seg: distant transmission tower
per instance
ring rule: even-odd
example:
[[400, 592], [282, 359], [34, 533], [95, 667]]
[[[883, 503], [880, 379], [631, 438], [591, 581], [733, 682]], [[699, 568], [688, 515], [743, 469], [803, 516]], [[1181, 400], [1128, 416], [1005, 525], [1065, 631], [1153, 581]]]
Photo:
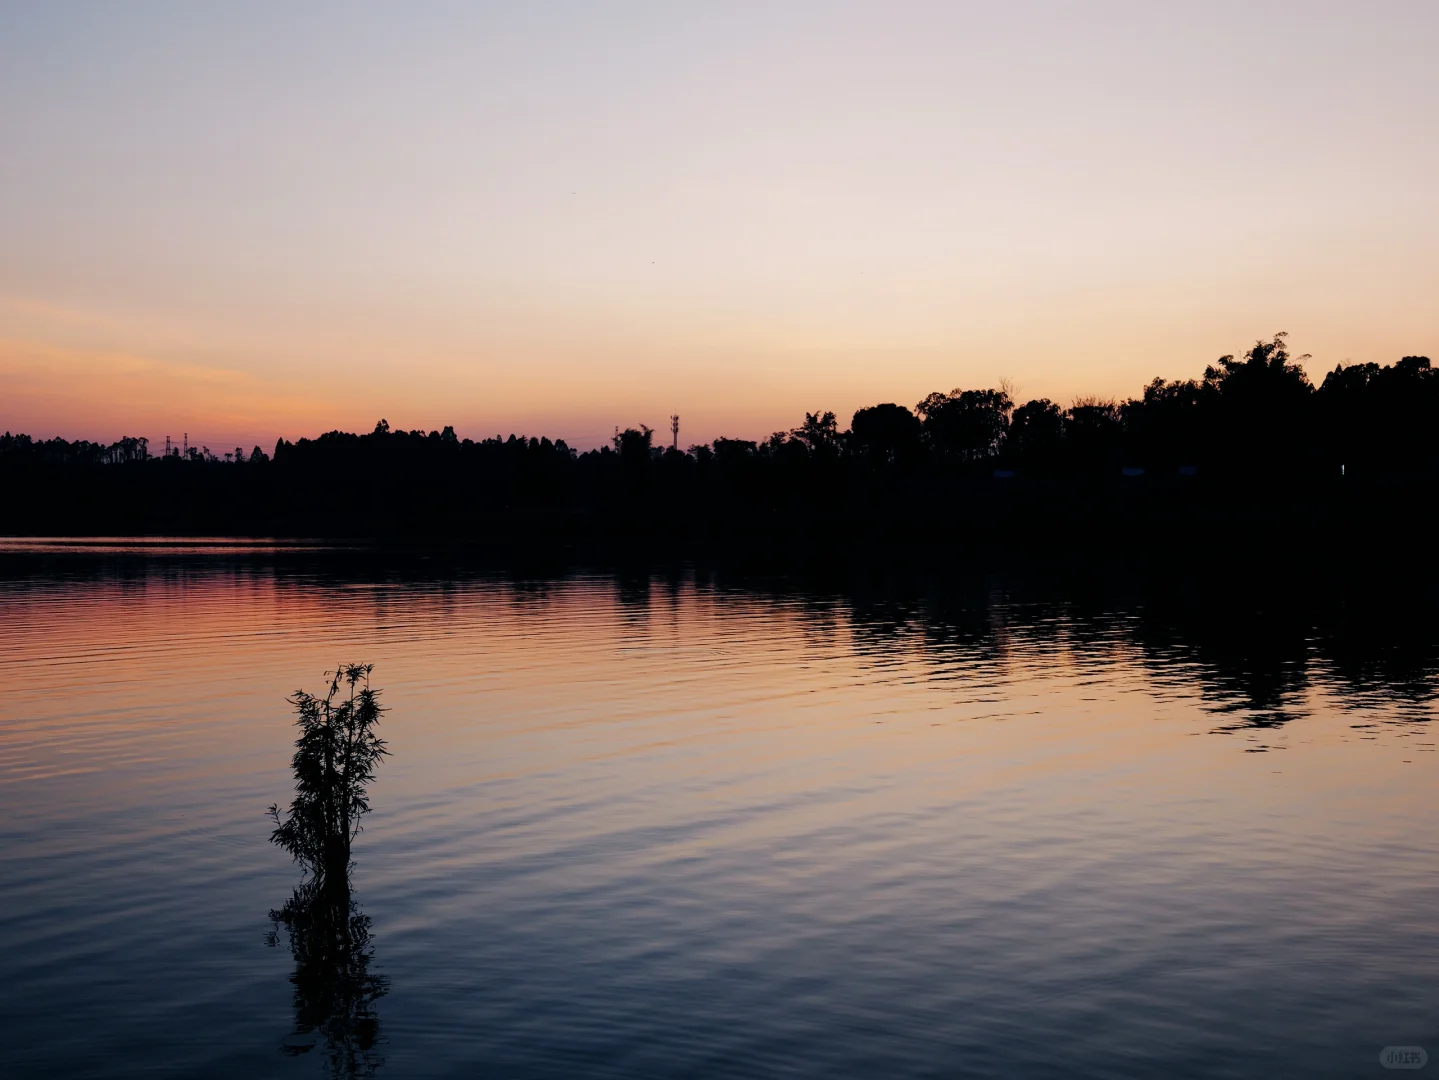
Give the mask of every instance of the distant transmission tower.
[[671, 415], [671, 427], [673, 439], [673, 447], [677, 452], [678, 446], [678, 435], [680, 424], [680, 418], [678, 414]]

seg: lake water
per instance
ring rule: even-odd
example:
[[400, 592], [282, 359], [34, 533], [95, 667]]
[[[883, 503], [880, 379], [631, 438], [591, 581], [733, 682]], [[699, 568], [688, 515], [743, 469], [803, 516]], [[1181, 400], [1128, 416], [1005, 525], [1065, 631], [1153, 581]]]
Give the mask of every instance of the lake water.
[[[1239, 608], [1171, 614], [1123, 591], [978, 579], [935, 589], [811, 590], [783, 582], [737, 584], [705, 573], [573, 574], [546, 581], [257, 548], [88, 548], [9, 542], [0, 554], [0, 1076], [305, 1077], [338, 1071], [387, 1076], [1378, 1076], [1384, 1046], [1439, 1046], [1439, 755], [1435, 754], [1436, 641], [1422, 620], [1392, 638]], [[363, 1031], [318, 1030], [287, 941], [270, 921], [299, 874], [269, 839], [268, 804], [289, 800], [293, 718], [285, 697], [349, 660], [373, 662], [390, 747], [355, 854], [354, 901], [369, 921], [372, 990]]]

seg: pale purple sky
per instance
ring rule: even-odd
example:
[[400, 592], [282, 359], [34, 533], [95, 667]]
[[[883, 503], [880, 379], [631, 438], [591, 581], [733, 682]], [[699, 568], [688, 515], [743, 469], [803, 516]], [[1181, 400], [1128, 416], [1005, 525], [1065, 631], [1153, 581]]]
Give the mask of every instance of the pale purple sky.
[[389, 419], [394, 426], [556, 434], [590, 446], [619, 426], [683, 415], [685, 442], [793, 426], [807, 408], [837, 410], [1011, 378], [1022, 396], [1131, 395], [1152, 375], [1181, 376], [1282, 328], [1318, 374], [1339, 362], [1439, 353], [1439, 139], [1439, 3], [972, 4], [29, 4], [0, 5], [0, 429], [109, 439], [127, 433], [246, 444]]

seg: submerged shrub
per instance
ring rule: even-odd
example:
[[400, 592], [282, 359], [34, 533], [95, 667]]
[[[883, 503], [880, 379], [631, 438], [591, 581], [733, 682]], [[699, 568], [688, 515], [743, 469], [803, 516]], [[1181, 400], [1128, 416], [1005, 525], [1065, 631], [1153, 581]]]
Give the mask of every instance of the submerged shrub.
[[268, 810], [277, 825], [270, 840], [289, 853], [317, 882], [344, 881], [349, 870], [351, 842], [361, 829], [361, 819], [370, 809], [367, 789], [381, 758], [387, 755], [386, 743], [375, 732], [382, 709], [368, 680], [373, 665], [343, 665], [334, 672], [327, 694], [322, 699], [299, 689], [289, 700], [296, 710], [300, 732], [292, 762], [296, 782], [295, 796], [283, 820], [277, 804]]

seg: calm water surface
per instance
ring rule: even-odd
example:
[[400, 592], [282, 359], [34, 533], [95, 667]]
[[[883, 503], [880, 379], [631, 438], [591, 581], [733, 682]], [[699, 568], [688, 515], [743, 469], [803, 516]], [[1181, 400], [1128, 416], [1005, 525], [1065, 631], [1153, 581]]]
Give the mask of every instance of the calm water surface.
[[1024, 595], [996, 580], [948, 596], [895, 599], [728, 587], [702, 575], [515, 581], [502, 576], [336, 571], [218, 547], [79, 560], [9, 545], [0, 557], [0, 1068], [5, 1077], [309, 1077], [328, 1071], [326, 1038], [296, 1022], [295, 959], [268, 919], [295, 886], [298, 872], [268, 840], [267, 805], [288, 800], [292, 718], [284, 698], [346, 660], [374, 662], [390, 748], [356, 852], [354, 899], [371, 922], [372, 971], [385, 981], [356, 1071], [381, 1076], [1384, 1076], [1377, 1055], [1388, 1044], [1439, 1047], [1439, 816], [1432, 641], [1409, 639], [1397, 653], [1331, 640], [1321, 628], [1176, 630], [1135, 602]]

